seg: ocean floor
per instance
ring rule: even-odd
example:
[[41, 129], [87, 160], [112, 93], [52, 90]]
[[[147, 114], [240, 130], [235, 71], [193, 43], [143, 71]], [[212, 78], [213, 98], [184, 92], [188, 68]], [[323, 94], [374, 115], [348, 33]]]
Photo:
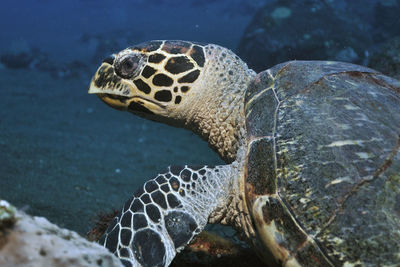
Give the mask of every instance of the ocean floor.
[[114, 110], [102, 103], [96, 96], [87, 94], [89, 80], [80, 78], [70, 79], [54, 79], [49, 74], [32, 70], [18, 70], [0, 69], [0, 80], [2, 95], [0, 99], [0, 199], [5, 199], [32, 215], [45, 216], [51, 221], [61, 226], [84, 234], [90, 229], [97, 214], [115, 209], [120, 209], [125, 201], [146, 181], [165, 169], [168, 165], [197, 164], [223, 164], [222, 160], [208, 147], [207, 143], [189, 131], [145, 120], [131, 114]]

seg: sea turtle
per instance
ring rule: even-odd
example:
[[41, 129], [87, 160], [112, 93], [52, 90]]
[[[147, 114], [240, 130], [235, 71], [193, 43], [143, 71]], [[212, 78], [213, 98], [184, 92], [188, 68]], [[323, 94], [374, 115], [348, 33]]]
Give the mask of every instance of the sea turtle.
[[251, 244], [266, 263], [287, 266], [325, 266], [394, 265], [400, 262], [400, 82], [371, 69], [347, 63], [327, 61], [294, 61], [283, 63], [257, 74], [231, 51], [218, 45], [181, 41], [151, 41], [128, 48], [105, 59], [92, 79], [89, 91], [114, 108], [125, 110], [149, 119], [192, 130], [205, 139], [227, 164], [222, 166], [170, 166], [165, 172], [146, 182], [125, 204], [121, 212], [113, 221], [99, 242], [117, 255], [126, 266], [167, 266], [181, 249], [210, 222], [231, 225]]

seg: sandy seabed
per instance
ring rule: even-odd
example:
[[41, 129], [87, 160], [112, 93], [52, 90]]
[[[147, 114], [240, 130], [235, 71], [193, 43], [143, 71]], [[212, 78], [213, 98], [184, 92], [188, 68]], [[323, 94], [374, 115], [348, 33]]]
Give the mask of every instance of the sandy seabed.
[[93, 220], [98, 213], [121, 208], [124, 202], [146, 180], [163, 171], [168, 165], [197, 164], [224, 164], [208, 146], [207, 143], [189, 131], [145, 120], [127, 113], [114, 110], [105, 105], [95, 96], [86, 94], [91, 73], [88, 78], [62, 79], [54, 79], [49, 74], [31, 70], [10, 70], [2, 68], [0, 72], [0, 199], [5, 199], [32, 215], [45, 216], [51, 221], [63, 227], [85, 234], [93, 224]]

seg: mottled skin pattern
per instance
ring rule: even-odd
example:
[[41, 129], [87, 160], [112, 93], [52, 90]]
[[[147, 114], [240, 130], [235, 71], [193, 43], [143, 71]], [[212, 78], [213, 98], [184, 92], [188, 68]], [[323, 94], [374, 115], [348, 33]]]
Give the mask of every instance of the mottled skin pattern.
[[[152, 41], [128, 48], [106, 59], [96, 73], [91, 82], [89, 93], [96, 93], [104, 102], [113, 107], [122, 110], [126, 110], [138, 115], [175, 126], [187, 128], [195, 132], [208, 141], [211, 147], [218, 152], [225, 161], [230, 162], [236, 160], [236, 153], [243, 135], [243, 114], [243, 98], [244, 90], [255, 75], [237, 56], [227, 49], [212, 44], [204, 45], [182, 41]], [[209, 105], [199, 105], [200, 101]], [[219, 90], [214, 90], [216, 85]]]
[[[194, 236], [202, 231], [206, 224], [210, 213], [217, 208], [218, 202], [209, 203], [207, 199], [225, 199], [229, 185], [229, 179], [220, 179], [220, 176], [233, 175], [224, 173], [228, 169], [224, 166], [213, 167], [201, 166], [171, 166], [166, 173], [160, 174], [156, 177], [148, 181], [126, 202], [122, 211], [113, 221], [99, 242], [120, 258], [124, 266], [164, 266], [169, 265], [176, 253], [182, 249]], [[194, 207], [193, 203], [198, 203]]]
[[105, 59], [91, 82], [89, 93], [95, 93], [106, 103], [117, 109], [126, 110], [147, 118], [192, 130], [208, 141], [211, 146], [229, 165], [213, 167], [170, 167], [167, 172], [147, 182], [126, 204], [100, 241], [120, 258], [125, 265], [167, 266], [173, 258], [208, 222], [233, 225], [256, 250], [265, 263], [287, 266], [394, 265], [400, 262], [400, 151], [400, 82], [363, 67], [340, 62], [302, 61], [283, 63], [257, 75], [229, 50], [215, 45], [205, 45], [181, 41], [153, 41], [126, 49]]

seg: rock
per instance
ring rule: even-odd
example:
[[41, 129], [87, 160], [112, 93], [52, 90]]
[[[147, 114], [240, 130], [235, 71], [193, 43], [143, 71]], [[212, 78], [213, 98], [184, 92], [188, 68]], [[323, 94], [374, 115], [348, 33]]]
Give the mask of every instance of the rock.
[[372, 55], [368, 66], [379, 71], [386, 75], [387, 75], [400, 80], [400, 36], [396, 38], [394, 38], [379, 46], [376, 52]]
[[278, 0], [266, 5], [258, 11], [246, 29], [238, 47], [238, 53], [255, 71], [260, 71], [279, 63], [291, 60], [340, 60], [360, 64], [365, 61], [366, 54], [365, 49], [371, 45], [372, 39], [369, 33], [370, 25], [361, 22], [358, 18], [347, 13], [344, 7], [336, 6], [336, 1], [331, 4], [327, 2], [314, 0], [300, 1]]
[[[240, 244], [230, 239], [225, 238], [211, 232], [203, 231], [192, 240], [188, 246], [186, 246], [184, 250], [176, 255], [170, 266], [173, 267], [182, 267], [186, 266], [207, 267], [228, 266], [232, 267], [247, 266], [260, 267], [265, 265], [255, 253], [255, 251], [242, 243]], [[102, 213], [98, 215], [94, 226], [87, 234], [87, 238], [90, 240], [99, 240], [107, 228], [119, 211], [115, 210], [108, 213]]]
[[0, 56], [0, 62], [8, 68], [13, 69], [20, 69], [29, 68], [30, 65], [33, 61], [33, 57], [29, 54], [25, 52], [20, 52], [22, 53], [14, 54], [4, 54]]
[[[4, 225], [0, 230], [0, 266], [6, 267], [23, 266], [37, 267], [49, 266], [122, 266], [119, 260], [112, 254], [103, 247], [96, 243], [90, 242], [80, 236], [75, 232], [66, 229], [62, 229], [51, 223], [46, 218], [40, 217], [33, 217], [15, 209], [5, 201], [0, 200], [0, 225]], [[5, 220], [12, 223], [4, 224]]]
[[0, 200], [0, 231], [2, 231], [14, 225], [16, 221], [16, 208], [4, 200]]

